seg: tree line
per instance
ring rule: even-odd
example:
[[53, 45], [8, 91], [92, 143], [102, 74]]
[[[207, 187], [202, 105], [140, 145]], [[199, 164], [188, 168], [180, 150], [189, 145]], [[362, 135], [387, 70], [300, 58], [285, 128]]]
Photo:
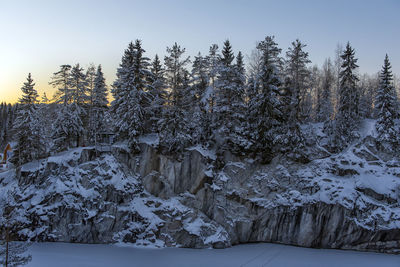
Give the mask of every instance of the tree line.
[[216, 149], [217, 155], [221, 156], [228, 151], [239, 156], [249, 156], [267, 163], [278, 153], [284, 153], [295, 160], [307, 162], [306, 143], [299, 125], [309, 122], [324, 122], [324, 130], [330, 138], [328, 149], [333, 152], [341, 151], [356, 137], [360, 121], [364, 118], [377, 118], [378, 141], [387, 148], [395, 148], [399, 141], [395, 120], [398, 116], [398, 102], [388, 55], [378, 76], [359, 75], [355, 51], [348, 42], [344, 49], [338, 48], [334, 62], [328, 58], [321, 68], [310, 66], [311, 62], [305, 44], [298, 40], [293, 42], [284, 55], [275, 40], [274, 36], [268, 36], [257, 44], [249, 57], [247, 69], [242, 52], [234, 54], [230, 41], [226, 39], [221, 49], [215, 44], [211, 45], [207, 55], [198, 54], [192, 59], [186, 55], [185, 49], [176, 43], [167, 48], [163, 64], [157, 54], [152, 61], [146, 55], [140, 39], [130, 43], [124, 52], [110, 90], [114, 100], [110, 104], [107, 98], [108, 90], [101, 66], [90, 66], [86, 71], [79, 65], [62, 65], [49, 82], [58, 90], [50, 101], [45, 94], [40, 102], [30, 73], [24, 84], [13, 124], [14, 138], [17, 143], [12, 160], [16, 166], [74, 146], [93, 145], [99, 132], [112, 130], [120, 141], [125, 141], [133, 154], [139, 152], [139, 136], [156, 132], [159, 138], [158, 148], [161, 152], [178, 155], [188, 147], [197, 144]]

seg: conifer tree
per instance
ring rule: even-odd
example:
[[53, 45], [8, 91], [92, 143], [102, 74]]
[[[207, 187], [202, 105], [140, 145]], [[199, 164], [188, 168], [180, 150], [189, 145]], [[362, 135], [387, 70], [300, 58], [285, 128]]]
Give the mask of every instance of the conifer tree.
[[335, 84], [333, 92], [334, 92], [333, 98], [334, 102], [334, 111], [335, 117], [338, 112], [339, 104], [339, 99], [340, 83], [341, 77], [340, 79], [340, 74], [343, 62], [342, 55], [344, 51], [343, 45], [341, 43], [337, 43], [334, 53], [335, 53], [334, 58], [334, 64], [335, 80]]
[[264, 40], [258, 43], [257, 48], [262, 53], [262, 68], [259, 77], [255, 77], [252, 90], [253, 94], [251, 99], [249, 99], [249, 117], [248, 119], [253, 146], [252, 150], [261, 157], [262, 161], [267, 162], [272, 159], [275, 145], [281, 142], [280, 137], [281, 128], [285, 121], [285, 117], [283, 111], [283, 105], [280, 100], [279, 96], [282, 83], [280, 70], [281, 66], [281, 59], [279, 55], [281, 51], [274, 40], [274, 36], [267, 36]]
[[244, 110], [244, 87], [245, 77], [243, 61], [243, 58], [240, 52], [236, 64], [233, 64], [234, 56], [229, 40], [224, 42], [220, 64], [218, 79], [216, 85], [216, 97], [215, 116], [216, 118], [214, 127], [216, 135], [216, 140], [221, 152], [228, 149], [238, 152], [242, 149], [239, 148], [243, 145], [243, 141], [240, 134], [244, 134], [242, 122], [243, 122]]
[[190, 120], [193, 126], [191, 130], [191, 134], [193, 143], [202, 143], [207, 145], [211, 136], [210, 131], [210, 113], [208, 107], [209, 107], [207, 91], [209, 87], [210, 78], [209, 77], [209, 62], [208, 57], [203, 57], [200, 52], [195, 56], [192, 67], [192, 73], [191, 71], [192, 81], [191, 80], [192, 88], [191, 92], [192, 100], [192, 111]]
[[46, 93], [47, 92], [44, 92], [42, 98], [41, 99], [41, 103], [46, 104], [48, 104], [50, 101], [47, 96]]
[[207, 107], [212, 114], [211, 113], [212, 118], [210, 119], [215, 120], [214, 116], [215, 100], [215, 91], [216, 91], [215, 87], [219, 70], [220, 62], [219, 48], [217, 44], [212, 44], [209, 49], [209, 54], [207, 58], [209, 70], [208, 73], [209, 80], [209, 85], [206, 91], [204, 100], [207, 101]]
[[288, 156], [297, 160], [303, 158], [304, 152], [304, 139], [301, 133], [299, 123], [310, 119], [311, 103], [309, 88], [310, 82], [310, 72], [306, 65], [310, 63], [308, 57], [308, 53], [303, 50], [307, 46], [296, 39], [286, 53], [285, 68], [285, 80], [281, 93], [280, 99], [282, 102], [284, 113], [280, 128], [282, 129], [277, 129], [275, 145], [280, 148], [277, 151], [288, 152]]
[[195, 92], [197, 99], [202, 99], [204, 96], [209, 85], [210, 79], [208, 71], [209, 69], [209, 61], [207, 57], [203, 57], [200, 52], [199, 52], [197, 56], [195, 56], [192, 67], [192, 82]]
[[28, 263], [32, 260], [32, 256], [27, 253], [27, 251], [31, 243], [26, 241], [21, 241], [15, 242], [13, 233], [17, 232], [21, 229], [20, 225], [22, 224], [21, 215], [24, 211], [20, 208], [16, 206], [16, 202], [14, 194], [9, 191], [1, 196], [0, 197], [0, 225], [2, 230], [0, 233], [0, 264], [3, 266], [13, 267], [22, 266]]
[[354, 49], [347, 42], [346, 48], [341, 57], [343, 61], [341, 68], [340, 77], [339, 99], [338, 108], [338, 112], [334, 124], [335, 130], [334, 128], [333, 150], [338, 151], [348, 144], [348, 143], [354, 136], [356, 128], [358, 124], [359, 116], [358, 103], [359, 105], [359, 97], [357, 85], [358, 79], [355, 71], [358, 67]]
[[185, 52], [185, 49], [180, 47], [176, 42], [171, 48], [167, 47], [167, 51], [168, 55], [164, 58], [166, 70], [165, 71], [167, 84], [171, 91], [168, 97], [168, 103], [165, 109], [166, 113], [164, 118], [161, 123], [162, 129], [160, 135], [160, 142], [165, 147], [168, 152], [172, 152], [183, 151], [184, 148], [192, 142], [190, 134], [190, 126], [188, 120], [188, 112], [190, 104], [189, 100], [190, 98], [189, 92], [188, 73], [185, 67], [190, 61], [189, 57], [182, 58]]
[[94, 64], [90, 64], [86, 71], [85, 76], [86, 85], [87, 97], [86, 109], [87, 113], [87, 127], [88, 137], [90, 142], [93, 142], [93, 133], [92, 129], [94, 129], [94, 125], [96, 124], [94, 116], [93, 106], [94, 90], [94, 86], [96, 75], [96, 68]]
[[61, 65], [59, 71], [53, 74], [52, 80], [49, 84], [56, 88], [57, 88], [56, 97], [56, 103], [61, 104], [66, 105], [71, 103], [73, 95], [72, 95], [70, 75], [71, 66], [69, 65]]
[[[45, 143], [50, 143], [49, 140], [51, 138], [53, 121], [54, 121], [54, 112], [52, 112], [50, 101], [47, 97], [46, 93], [44, 92], [41, 98], [40, 104], [38, 104], [39, 122], [42, 126], [42, 130], [43, 138], [45, 141]], [[46, 149], [47, 151], [47, 146]]]
[[92, 106], [91, 111], [92, 115], [92, 119], [91, 128], [89, 129], [92, 140], [97, 137], [97, 133], [107, 130], [106, 129], [105, 113], [106, 113], [108, 109], [107, 105], [108, 105], [107, 93], [108, 95], [107, 87], [105, 81], [104, 74], [103, 74], [101, 65], [99, 65], [93, 82], [92, 99], [91, 98]]
[[7, 129], [6, 124], [7, 117], [6, 116], [6, 107], [7, 107], [6, 103], [2, 102], [0, 105], [0, 146], [3, 147], [3, 145], [5, 142], [4, 138], [6, 134]]
[[76, 136], [77, 140], [76, 141], [78, 147], [82, 141], [82, 137], [86, 136], [86, 129], [89, 122], [88, 119], [88, 103], [90, 98], [88, 94], [88, 90], [86, 76], [83, 71], [85, 71], [81, 68], [79, 63], [72, 68], [70, 75], [70, 78], [73, 102], [70, 106], [70, 114], [75, 117], [77, 117], [72, 119], [77, 123], [83, 123], [77, 127], [83, 130], [80, 132], [75, 132]]
[[152, 91], [150, 92], [152, 101], [151, 104], [151, 127], [152, 131], [160, 132], [160, 126], [159, 124], [164, 115], [164, 106], [167, 100], [167, 94], [164, 73], [165, 71], [157, 54], [156, 54], [154, 59], [151, 64], [151, 71], [153, 79], [152, 84]]
[[97, 72], [96, 73], [96, 68], [94, 64], [90, 64], [86, 71], [85, 76], [86, 85], [86, 89], [88, 97], [88, 102], [89, 106], [92, 106], [93, 102], [94, 94], [95, 81]]
[[83, 68], [81, 68], [79, 63], [78, 63], [71, 69], [70, 78], [70, 82], [72, 93], [73, 102], [82, 107], [87, 103], [88, 103], [89, 97], [87, 93], [88, 90], [86, 77], [83, 71]]
[[140, 40], [136, 40], [135, 43], [130, 43], [125, 51], [116, 74], [117, 78], [113, 85], [112, 93], [114, 97], [112, 104], [112, 109], [117, 133], [121, 139], [128, 139], [128, 144], [131, 151], [135, 152], [139, 151], [138, 142], [138, 136], [144, 133], [144, 122], [147, 115], [150, 114], [149, 109], [151, 99], [149, 94], [152, 90], [152, 75], [149, 69], [149, 59], [143, 55], [145, 51], [142, 47]]
[[84, 133], [83, 123], [81, 118], [84, 114], [82, 105], [86, 99], [85, 94], [85, 78], [78, 63], [73, 69], [73, 74], [70, 65], [61, 65], [60, 70], [53, 74], [52, 81], [49, 83], [58, 89], [54, 97], [56, 103], [62, 105], [56, 107], [56, 116], [52, 132], [53, 145], [52, 150], [57, 151], [62, 151], [74, 145], [79, 146], [79, 142], [80, 138]]
[[375, 103], [375, 107], [377, 111], [377, 116], [376, 129], [378, 133], [378, 139], [383, 145], [384, 143], [393, 145], [398, 143], [397, 132], [395, 127], [394, 120], [397, 116], [396, 103], [397, 98], [395, 89], [393, 85], [393, 75], [391, 69], [391, 65], [389, 61], [388, 55], [385, 56], [384, 64], [380, 73], [380, 82], [376, 97]]
[[0, 241], [0, 264], [6, 267], [15, 267], [22, 266], [28, 264], [32, 260], [32, 256], [26, 253], [28, 249], [29, 245], [27, 242], [14, 242], [10, 240], [10, 234], [8, 229], [6, 229], [4, 235]]
[[[214, 121], [216, 125], [213, 125], [213, 129], [221, 136], [227, 136], [231, 128], [232, 118], [232, 111], [231, 106], [233, 99], [237, 93], [235, 90], [237, 89], [234, 85], [234, 68], [232, 62], [234, 60], [234, 56], [229, 40], [225, 40], [220, 63], [218, 69], [218, 77], [217, 81], [215, 85], [216, 89], [215, 114], [216, 120]], [[216, 138], [221, 139], [220, 142], [224, 143], [227, 141], [223, 138]]]
[[34, 87], [35, 85], [30, 73], [28, 74], [27, 80], [21, 88], [22, 96], [19, 100], [19, 107], [17, 111], [17, 116], [14, 125], [16, 136], [17, 144], [14, 149], [14, 153], [10, 161], [17, 166], [19, 166], [23, 164], [39, 158], [39, 157], [44, 156], [45, 150], [45, 145], [43, 140], [42, 129], [40, 124], [39, 115], [36, 104], [37, 104], [38, 93]]
[[310, 72], [306, 66], [311, 62], [308, 57], [308, 53], [303, 50], [306, 45], [302, 43], [297, 39], [295, 42], [292, 42], [292, 47], [290, 47], [286, 53], [286, 76], [288, 80], [288, 84], [290, 92], [291, 97], [290, 104], [290, 108], [289, 121], [295, 123], [299, 122], [304, 120], [306, 115], [305, 109], [307, 108], [308, 104], [306, 100], [309, 79], [310, 77]]
[[0, 138], [0, 145], [5, 146], [10, 140], [13, 135], [14, 130], [13, 129], [14, 120], [16, 115], [16, 110], [18, 106], [18, 103], [14, 105], [9, 104], [5, 103], [2, 103], [2, 110], [1, 114], [2, 116]]
[[26, 106], [24, 107], [30, 107], [37, 103], [38, 101], [37, 99], [39, 96], [35, 88], [34, 89], [35, 84], [31, 76], [31, 73], [29, 73], [26, 81], [21, 88], [22, 94], [21, 98], [19, 100], [19, 104], [24, 105]]
[[53, 145], [52, 150], [58, 152], [65, 150], [71, 147], [78, 146], [79, 137], [83, 135], [84, 132], [82, 120], [77, 115], [79, 112], [79, 106], [74, 103], [66, 106], [62, 105], [57, 112], [57, 117], [54, 123], [52, 138], [53, 140]]
[[232, 151], [238, 154], [244, 155], [252, 145], [248, 138], [249, 133], [248, 131], [246, 119], [246, 105], [245, 100], [246, 92], [246, 76], [244, 62], [242, 53], [239, 51], [236, 57], [236, 64], [233, 66], [234, 70], [234, 74], [233, 83], [235, 90], [232, 100], [232, 107], [233, 111], [232, 120], [232, 124], [233, 126], [230, 132], [229, 138], [229, 142], [232, 146]]

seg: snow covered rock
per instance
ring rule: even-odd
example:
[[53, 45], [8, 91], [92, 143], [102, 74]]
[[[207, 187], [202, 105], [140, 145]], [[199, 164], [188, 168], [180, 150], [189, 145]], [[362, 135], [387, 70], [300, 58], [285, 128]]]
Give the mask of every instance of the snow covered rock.
[[0, 189], [4, 195], [8, 190], [14, 192], [18, 201], [17, 205], [22, 207], [23, 213], [19, 219], [23, 226], [19, 232], [21, 238], [28, 238], [40, 241], [48, 241], [92, 243], [129, 242], [139, 246], [150, 246], [217, 247], [231, 246], [227, 234], [223, 228], [197, 210], [182, 205], [177, 198], [162, 199], [152, 196], [144, 190], [141, 177], [126, 165], [122, 164], [112, 155], [107, 153], [97, 157], [94, 148], [78, 148], [52, 156], [44, 160], [23, 165], [17, 172], [13, 171], [1, 173], [0, 180], [4, 186]]
[[[362, 131], [359, 140], [342, 152], [332, 155], [324, 149], [324, 135], [320, 133], [310, 146], [311, 162], [305, 164], [294, 161], [284, 155], [278, 155], [266, 166], [249, 159], [238, 159], [227, 156], [222, 167], [217, 164], [215, 153], [199, 146], [186, 149], [180, 160], [159, 153], [154, 145], [146, 139], [140, 146], [141, 153], [134, 155], [129, 153], [124, 144], [114, 145], [111, 153], [104, 153], [97, 157], [94, 148], [79, 148], [58, 154], [43, 160], [23, 165], [17, 172], [9, 171], [0, 174], [1, 193], [15, 190], [18, 204], [26, 212], [20, 216], [24, 229], [18, 234], [38, 240], [91, 243], [130, 242], [138, 246], [153, 246], [216, 247], [220, 248], [246, 242], [274, 242], [309, 247], [353, 249], [400, 253], [400, 164], [399, 157], [377, 148], [373, 131]], [[311, 125], [301, 130], [314, 131], [320, 126]]]

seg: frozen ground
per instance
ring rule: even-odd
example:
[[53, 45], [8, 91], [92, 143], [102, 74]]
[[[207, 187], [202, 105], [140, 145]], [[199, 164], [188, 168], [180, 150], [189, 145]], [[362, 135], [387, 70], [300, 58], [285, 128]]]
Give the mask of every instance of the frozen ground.
[[302, 266], [306, 267], [347, 266], [361, 266], [365, 267], [372, 266], [388, 267], [393, 266], [400, 267], [400, 255], [393, 255], [373, 253], [349, 251], [304, 248], [273, 244], [249, 244], [236, 246], [226, 249], [186, 249], [178, 248], [148, 249], [128, 247], [121, 247], [113, 245], [100, 245], [53, 243], [39, 243], [31, 246], [30, 250], [33, 260], [26, 266], [35, 267], [55, 266], [59, 267], [72, 266], [76, 267], [83, 266], [99, 267], [106, 266], [114, 266], [118, 267], [131, 266], [145, 267], [150, 266], [176, 267], [181, 266], [199, 267], [224, 266], [230, 267], [239, 266], [249, 267], [254, 266]]

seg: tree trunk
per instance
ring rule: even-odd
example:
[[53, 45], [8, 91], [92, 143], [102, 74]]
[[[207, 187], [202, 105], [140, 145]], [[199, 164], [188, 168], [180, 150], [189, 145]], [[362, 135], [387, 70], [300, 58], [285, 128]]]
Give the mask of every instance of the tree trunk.
[[5, 263], [5, 267], [8, 267], [8, 263], [9, 249], [9, 230], [10, 229], [6, 228], [6, 250]]

